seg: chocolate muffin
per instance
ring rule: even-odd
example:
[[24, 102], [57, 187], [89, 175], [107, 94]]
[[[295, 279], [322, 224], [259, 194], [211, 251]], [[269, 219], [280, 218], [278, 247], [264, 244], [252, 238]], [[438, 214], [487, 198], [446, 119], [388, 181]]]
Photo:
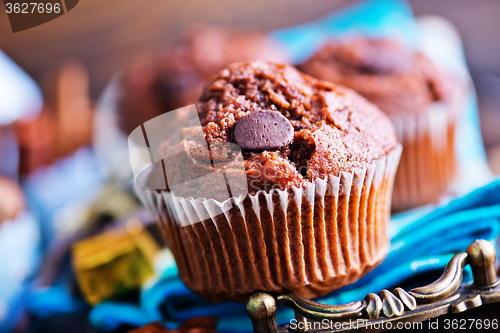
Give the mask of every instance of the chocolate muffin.
[[146, 121], [166, 112], [197, 102], [201, 94], [204, 85], [225, 66], [233, 62], [258, 59], [281, 62], [286, 62], [287, 58], [279, 43], [272, 38], [259, 33], [234, 31], [213, 27], [202, 27], [194, 30], [183, 40], [161, 53], [143, 56], [132, 63], [124, 73], [121, 84], [123, 88], [118, 107], [120, 127], [127, 135], [135, 128]]
[[[164, 170], [172, 167], [179, 172], [166, 172], [169, 190], [138, 189], [139, 194], [157, 218], [178, 265], [180, 277], [187, 286], [210, 301], [234, 300], [245, 301], [255, 290], [277, 293], [295, 292], [307, 297], [317, 297], [357, 280], [380, 262], [388, 252], [389, 242], [386, 231], [389, 215], [392, 184], [401, 150], [393, 126], [387, 117], [376, 107], [350, 89], [317, 80], [301, 73], [291, 66], [260, 61], [233, 63], [207, 85], [197, 106], [201, 134], [210, 151], [201, 154], [203, 143], [185, 136], [178, 148], [181, 167], [170, 157], [163, 160]], [[217, 173], [217, 165], [224, 165], [226, 184], [231, 197], [223, 202], [203, 195], [213, 189], [214, 185], [206, 181], [198, 182], [206, 163]], [[242, 166], [245, 191], [241, 191], [241, 182], [234, 186], [235, 171]], [[195, 188], [189, 195], [173, 189], [176, 184], [187, 184]]]
[[386, 113], [393, 122], [403, 147], [403, 151], [395, 182], [392, 204], [393, 210], [397, 211], [411, 208], [434, 201], [444, 192], [455, 176], [456, 162], [454, 147], [455, 127], [458, 105], [457, 97], [458, 87], [451, 79], [437, 69], [425, 55], [406, 49], [396, 42], [388, 40], [359, 38], [348, 42], [339, 43], [333, 42], [328, 44], [302, 65], [298, 66], [300, 70], [319, 79], [343, 85], [354, 90], [378, 106]]

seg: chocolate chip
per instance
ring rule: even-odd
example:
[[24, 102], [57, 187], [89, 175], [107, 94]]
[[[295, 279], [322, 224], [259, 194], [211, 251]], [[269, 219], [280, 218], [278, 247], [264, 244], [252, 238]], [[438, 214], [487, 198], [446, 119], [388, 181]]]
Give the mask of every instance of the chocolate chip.
[[254, 111], [249, 113], [237, 121], [234, 127], [234, 137], [236, 142], [242, 149], [251, 150], [275, 150], [283, 147], [289, 144], [293, 139], [294, 135], [294, 131], [290, 121], [277, 111], [266, 110], [264, 111]]

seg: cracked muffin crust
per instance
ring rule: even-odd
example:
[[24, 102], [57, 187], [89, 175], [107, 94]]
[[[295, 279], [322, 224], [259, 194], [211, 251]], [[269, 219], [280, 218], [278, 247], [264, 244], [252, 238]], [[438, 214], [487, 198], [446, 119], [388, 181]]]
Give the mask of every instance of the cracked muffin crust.
[[301, 73], [290, 66], [258, 61], [232, 64], [207, 85], [197, 106], [207, 143], [236, 142], [234, 135], [234, 124], [252, 112], [265, 110], [278, 111], [289, 120], [294, 130], [292, 142], [278, 149], [258, 151], [243, 150], [250, 193], [266, 188], [263, 184], [276, 185], [283, 189], [330, 175], [338, 176], [340, 172], [359, 168], [385, 155], [397, 146], [397, 141], [394, 129], [388, 118], [376, 107], [349, 89], [329, 83], [320, 81]]

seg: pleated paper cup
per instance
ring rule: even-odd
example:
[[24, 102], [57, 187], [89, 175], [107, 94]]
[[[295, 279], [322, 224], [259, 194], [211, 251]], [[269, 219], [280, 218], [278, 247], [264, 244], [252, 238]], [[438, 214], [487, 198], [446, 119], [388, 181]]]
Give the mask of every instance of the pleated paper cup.
[[399, 140], [403, 147], [403, 151], [396, 176], [392, 201], [392, 211], [401, 211], [427, 204], [439, 198], [446, 190], [456, 177], [458, 163], [455, 150], [455, 134], [456, 124], [464, 104], [461, 94], [457, 91], [455, 98], [448, 103], [440, 102], [433, 103], [423, 112], [411, 114], [388, 115], [394, 125]]
[[294, 292], [310, 298], [321, 296], [333, 290], [354, 282], [381, 262], [388, 252], [390, 244], [387, 233], [393, 183], [401, 151], [399, 146], [385, 157], [368, 164], [364, 168], [342, 173], [338, 176], [329, 176], [320, 180], [283, 190], [259, 191], [253, 195], [247, 194], [221, 202], [211, 199], [178, 197], [167, 191], [146, 189], [136, 186], [136, 190], [143, 203], [150, 209], [160, 226], [177, 262], [180, 278], [192, 290], [212, 302], [228, 300], [245, 301], [254, 291], [263, 291], [275, 294]]

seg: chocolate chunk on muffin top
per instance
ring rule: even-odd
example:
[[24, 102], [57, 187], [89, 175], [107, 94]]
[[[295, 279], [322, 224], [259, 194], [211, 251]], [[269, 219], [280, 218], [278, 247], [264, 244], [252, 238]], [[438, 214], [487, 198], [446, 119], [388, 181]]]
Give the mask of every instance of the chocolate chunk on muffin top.
[[298, 68], [308, 74], [316, 78], [343, 85], [354, 90], [375, 104], [388, 114], [425, 111], [430, 104], [437, 101], [447, 101], [453, 93], [453, 84], [450, 79], [438, 70], [425, 55], [405, 48], [395, 41], [382, 39], [358, 38], [347, 42], [330, 42]]
[[368, 163], [385, 156], [398, 145], [393, 126], [385, 115], [376, 107], [350, 89], [317, 80], [302, 73], [290, 66], [259, 61], [252, 61], [233, 64], [223, 70], [206, 86], [197, 107], [206, 140], [209, 144], [227, 142], [237, 143], [242, 150], [250, 193], [273, 188], [283, 189], [330, 175], [338, 176], [340, 172], [361, 168]]

